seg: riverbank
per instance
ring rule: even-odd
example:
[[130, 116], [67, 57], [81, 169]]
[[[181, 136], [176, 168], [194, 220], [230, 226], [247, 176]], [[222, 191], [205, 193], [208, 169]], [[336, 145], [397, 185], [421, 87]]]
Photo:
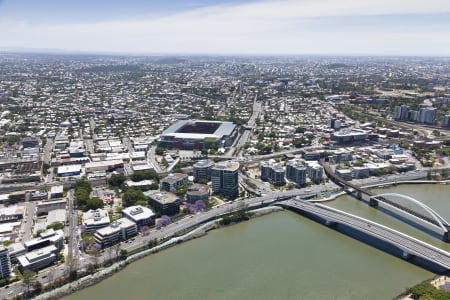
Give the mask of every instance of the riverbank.
[[[55, 289], [42, 294], [34, 298], [37, 300], [56, 300], [75, 292], [94, 285], [112, 276], [116, 273], [122, 270], [130, 264], [149, 255], [154, 254], [181, 243], [204, 236], [211, 230], [218, 229], [221, 227], [220, 222], [223, 218], [218, 218], [203, 225], [179, 237], [174, 237], [167, 241], [159, 245], [132, 255], [131, 255], [124, 260], [115, 263], [110, 266], [98, 271], [95, 273], [82, 277], [72, 282]], [[257, 209], [251, 211], [251, 219], [266, 215], [275, 212], [284, 210], [280, 207], [271, 206]]]

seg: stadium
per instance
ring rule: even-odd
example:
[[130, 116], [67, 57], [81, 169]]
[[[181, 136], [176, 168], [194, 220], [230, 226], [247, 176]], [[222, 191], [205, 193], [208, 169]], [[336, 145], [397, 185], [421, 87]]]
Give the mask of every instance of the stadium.
[[165, 130], [161, 135], [157, 144], [162, 147], [186, 150], [200, 149], [216, 147], [226, 147], [231, 146], [238, 133], [237, 127], [234, 123], [230, 122], [199, 120], [180, 120]]

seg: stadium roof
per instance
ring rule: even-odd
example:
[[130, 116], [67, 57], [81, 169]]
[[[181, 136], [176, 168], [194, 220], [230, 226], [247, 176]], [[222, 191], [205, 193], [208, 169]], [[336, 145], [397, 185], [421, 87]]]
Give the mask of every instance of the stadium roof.
[[[193, 139], [206, 139], [204, 138], [220, 139], [224, 136], [231, 135], [236, 126], [234, 123], [230, 122], [217, 121], [203, 120], [181, 120], [171, 126], [164, 131], [161, 136], [172, 136], [176, 138]], [[203, 124], [201, 123], [212, 124], [219, 124], [218, 128], [212, 133], [200, 133], [192, 132], [194, 133], [184, 132], [179, 132], [182, 128], [191, 124]]]

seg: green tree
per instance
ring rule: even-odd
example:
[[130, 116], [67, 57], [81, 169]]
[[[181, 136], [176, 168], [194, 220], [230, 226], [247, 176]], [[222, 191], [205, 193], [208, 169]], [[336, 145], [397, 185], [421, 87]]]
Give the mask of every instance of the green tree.
[[40, 294], [42, 291], [43, 286], [41, 282], [37, 280], [33, 280], [32, 285], [33, 289], [33, 293], [36, 294]]
[[94, 210], [98, 208], [103, 208], [104, 204], [102, 200], [101, 199], [97, 197], [93, 197], [93, 198], [88, 199], [86, 205], [86, 210], [94, 209], [92, 210]]
[[145, 196], [142, 191], [135, 189], [129, 189], [123, 194], [122, 199], [122, 203], [124, 207], [132, 206], [137, 204], [135, 203], [139, 201], [141, 204], [143, 200], [144, 202], [145, 200], [145, 204], [147, 200]]
[[180, 197], [182, 197], [186, 194], [187, 190], [188, 189], [186, 185], [181, 186], [177, 187], [175, 194]]
[[122, 260], [126, 259], [128, 255], [128, 251], [124, 249], [122, 249], [121, 248], [120, 253], [119, 255], [121, 260]]
[[30, 291], [30, 287], [33, 282], [34, 279], [36, 275], [37, 274], [33, 271], [27, 269], [23, 271], [22, 277], [23, 275], [23, 281], [27, 288], [27, 293], [28, 295]]
[[109, 180], [108, 181], [109, 184], [114, 187], [120, 187], [125, 182], [126, 178], [123, 174], [112, 174]]
[[59, 222], [54, 222], [50, 224], [45, 228], [48, 229], [53, 229], [55, 230], [64, 229], [64, 227], [65, 227], [63, 223]]
[[165, 150], [166, 152], [166, 149], [162, 147], [157, 147], [155, 150], [155, 154], [160, 155], [162, 155]]

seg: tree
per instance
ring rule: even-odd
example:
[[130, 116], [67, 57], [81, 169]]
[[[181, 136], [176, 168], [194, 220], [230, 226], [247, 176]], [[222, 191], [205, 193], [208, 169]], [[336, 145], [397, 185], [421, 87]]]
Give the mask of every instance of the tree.
[[131, 180], [135, 182], [141, 181], [144, 180], [154, 180], [155, 182], [159, 182], [159, 178], [157, 173], [153, 170], [148, 170], [144, 171], [140, 171], [136, 172], [131, 175]]
[[98, 208], [103, 208], [104, 204], [102, 200], [101, 199], [97, 197], [93, 197], [93, 198], [88, 199], [86, 203], [86, 210], [94, 209], [92, 210], [94, 210]]
[[185, 193], [186, 195], [187, 190], [187, 186], [185, 185], [177, 187], [175, 194], [179, 197], [184, 197]]
[[158, 245], [158, 241], [157, 239], [153, 239], [148, 242], [148, 247], [151, 248], [152, 248]]
[[131, 205], [136, 205], [137, 202], [142, 203], [147, 201], [146, 197], [143, 193], [142, 191], [134, 189], [128, 189], [124, 194], [122, 197], [122, 203], [124, 207], [133, 206]]
[[124, 249], [121, 249], [120, 252], [120, 259], [122, 260], [126, 259], [128, 255], [128, 251]]
[[162, 227], [167, 225], [170, 224], [171, 220], [171, 218], [170, 217], [166, 215], [162, 215], [156, 224], [156, 228], [159, 229]]
[[108, 181], [109, 185], [113, 186], [114, 187], [118, 187], [122, 186], [122, 184], [126, 181], [126, 177], [122, 174], [112, 174], [109, 180]]
[[34, 279], [36, 275], [37, 274], [33, 271], [26, 269], [23, 273], [23, 281], [27, 288], [27, 293], [28, 295], [30, 291], [30, 287], [33, 282]]
[[155, 154], [160, 155], [162, 155], [166, 149], [162, 147], [157, 147], [155, 150]]
[[43, 287], [41, 282], [37, 280], [35, 280], [32, 282], [33, 292], [36, 294], [40, 294], [42, 291], [42, 287]]
[[55, 230], [64, 229], [64, 227], [65, 227], [63, 223], [59, 222], [54, 222], [50, 224], [45, 228], [48, 229], [53, 229]]

